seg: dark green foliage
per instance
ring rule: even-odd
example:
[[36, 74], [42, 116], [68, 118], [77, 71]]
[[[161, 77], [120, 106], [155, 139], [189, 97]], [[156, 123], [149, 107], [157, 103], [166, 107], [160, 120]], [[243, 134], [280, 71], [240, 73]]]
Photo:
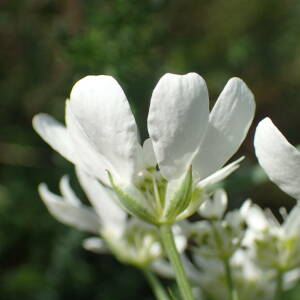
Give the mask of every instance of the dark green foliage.
[[[4, 300], [27, 299], [45, 300], [80, 299], [151, 299], [150, 293], [140, 273], [129, 267], [122, 266], [109, 256], [96, 256], [81, 249], [81, 242], [86, 235], [60, 225], [48, 213], [39, 198], [36, 189], [39, 182], [47, 182], [55, 191], [60, 177], [67, 172], [73, 174], [73, 167], [51, 150], [32, 130], [31, 121], [33, 115], [41, 111], [49, 113], [63, 121], [64, 103], [74, 82], [87, 74], [109, 74], [116, 77], [126, 92], [141, 130], [142, 140], [146, 137], [146, 118], [152, 89], [161, 75], [166, 72], [184, 73], [191, 71], [199, 72], [207, 81], [213, 101], [231, 76], [239, 76], [245, 80], [257, 98], [257, 113], [255, 123], [266, 115], [271, 116], [274, 122], [294, 144], [299, 143], [300, 63], [300, 2], [291, 0], [227, 0], [193, 0], [187, 1], [173, 0], [88, 0], [3, 0], [0, 5], [0, 184], [0, 296]], [[250, 196], [257, 202], [270, 206], [286, 205], [290, 199], [272, 184], [262, 184], [258, 186], [252, 145], [253, 129], [239, 152], [252, 160], [239, 170], [228, 183], [229, 192], [239, 202]], [[299, 299], [294, 295], [288, 299]]]

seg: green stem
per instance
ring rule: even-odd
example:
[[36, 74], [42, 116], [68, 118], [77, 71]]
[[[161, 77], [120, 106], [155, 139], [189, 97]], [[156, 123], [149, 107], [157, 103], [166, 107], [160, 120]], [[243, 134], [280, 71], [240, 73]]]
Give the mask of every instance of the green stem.
[[224, 259], [223, 261], [226, 278], [228, 288], [229, 298], [231, 300], [237, 300], [239, 299], [237, 291], [235, 288], [232, 276], [230, 264], [228, 259]]
[[[238, 294], [233, 281], [230, 263], [230, 258], [223, 255], [223, 257], [222, 258], [220, 254], [220, 258], [223, 262], [224, 269], [225, 273], [228, 290], [229, 299], [232, 300], [239, 300]], [[212, 220], [211, 223], [212, 228], [215, 238], [216, 244], [219, 249], [222, 249], [223, 247], [222, 239], [219, 232], [217, 228], [216, 229], [215, 221]]]
[[282, 300], [283, 298], [283, 278], [284, 272], [283, 272], [280, 270], [278, 270], [277, 273], [277, 278], [276, 291], [274, 299], [277, 300]]
[[157, 300], [170, 300], [170, 299], [167, 293], [163, 287], [161, 283], [158, 279], [149, 269], [145, 268], [142, 269], [144, 275], [152, 289], [153, 292]]
[[160, 232], [161, 240], [164, 247], [166, 253], [171, 263], [175, 273], [176, 279], [183, 300], [194, 300], [189, 282], [179, 254], [176, 247], [172, 230], [171, 225], [164, 224], [159, 226]]

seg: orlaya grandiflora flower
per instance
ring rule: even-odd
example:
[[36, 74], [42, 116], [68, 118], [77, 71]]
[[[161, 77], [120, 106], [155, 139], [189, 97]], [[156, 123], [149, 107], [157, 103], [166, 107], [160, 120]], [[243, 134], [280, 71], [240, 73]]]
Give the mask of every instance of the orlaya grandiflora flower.
[[276, 127], [269, 118], [265, 118], [257, 126], [254, 140], [255, 150], [259, 163], [272, 181], [278, 185], [282, 190], [294, 198], [300, 201], [300, 152], [293, 146], [286, 139]]
[[[233, 255], [230, 260], [232, 276], [240, 299], [246, 300], [259, 299], [273, 299], [274, 285], [271, 281], [270, 283], [268, 276], [252, 262], [251, 258], [246, 250], [238, 249]], [[196, 286], [199, 286], [203, 294], [209, 299], [229, 299], [226, 284], [226, 276], [223, 264], [220, 259], [211, 257], [210, 258], [197, 255], [193, 255], [193, 264], [189, 263], [185, 265], [191, 277], [191, 279]]]
[[198, 213], [206, 219], [194, 222], [185, 222], [183, 227], [188, 237], [192, 239], [195, 246], [193, 249], [195, 253], [201, 256], [209, 258], [217, 258], [221, 260], [229, 260], [238, 248], [239, 249], [243, 240], [245, 231], [245, 220], [244, 216], [247, 212], [249, 208], [249, 201], [245, 201], [243, 205], [238, 209], [224, 213], [227, 208], [227, 195], [224, 189], [219, 189], [214, 192], [214, 194], [201, 205], [198, 211]]
[[[239, 248], [232, 256], [230, 262], [232, 275], [237, 291], [239, 298], [245, 300], [259, 299], [270, 300], [275, 298], [276, 294], [276, 278], [273, 272], [260, 267], [253, 259], [253, 257], [248, 249]], [[217, 258], [210, 258], [197, 255], [193, 255], [193, 264], [186, 259], [185, 260], [185, 266], [190, 279], [195, 287], [198, 286], [201, 290], [203, 295], [206, 295], [208, 299], [222, 299], [226, 300], [228, 297], [226, 282], [226, 276], [223, 265], [221, 260]], [[283, 277], [283, 290], [288, 290], [294, 287], [298, 284], [300, 276], [300, 269], [298, 268], [291, 271], [286, 272]], [[171, 274], [171, 268], [164, 265], [162, 269], [165, 273], [161, 273], [158, 264], [161, 260], [155, 262], [156, 271], [164, 276], [166, 271], [169, 278]]]
[[252, 253], [253, 258], [260, 267], [267, 269], [281, 272], [283, 273], [296, 268], [300, 268], [300, 205], [298, 202], [288, 215], [284, 215], [284, 220], [282, 224], [280, 224], [270, 210], [263, 211], [257, 204], [252, 204], [245, 215], [246, 222], [248, 226], [243, 243], [247, 246]]
[[[156, 227], [143, 222], [134, 217], [129, 218], [126, 212], [117, 205], [112, 200], [115, 196], [112, 192], [96, 180], [88, 175], [84, 171], [76, 170], [80, 183], [93, 207], [90, 207], [82, 204], [71, 188], [67, 176], [63, 177], [60, 182], [60, 189], [62, 196], [51, 193], [45, 184], [39, 185], [39, 192], [41, 197], [52, 215], [61, 222], [67, 225], [72, 226], [80, 230], [92, 233], [102, 237], [93, 237], [84, 241], [84, 247], [96, 253], [111, 252], [121, 261], [125, 263], [143, 267], [149, 264], [154, 260], [163, 256], [163, 252]], [[179, 251], [183, 251], [186, 239], [180, 232], [178, 228], [174, 227], [175, 240]]]
[[187, 217], [195, 212], [203, 199], [203, 191], [206, 186], [222, 179], [227, 176], [238, 167], [239, 160], [220, 169], [237, 150], [245, 137], [253, 118], [255, 105], [252, 93], [241, 79], [237, 78], [230, 79], [218, 99], [213, 109], [209, 115], [208, 93], [205, 81], [194, 72], [184, 75], [166, 74], [159, 81], [152, 94], [148, 120], [149, 137], [141, 147], [139, 140], [137, 127], [124, 92], [115, 79], [109, 76], [87, 76], [76, 83], [66, 104], [66, 128], [47, 114], [36, 115], [33, 121], [34, 129], [60, 154], [112, 189], [117, 196], [119, 204], [131, 214], [153, 224], [170, 224]]

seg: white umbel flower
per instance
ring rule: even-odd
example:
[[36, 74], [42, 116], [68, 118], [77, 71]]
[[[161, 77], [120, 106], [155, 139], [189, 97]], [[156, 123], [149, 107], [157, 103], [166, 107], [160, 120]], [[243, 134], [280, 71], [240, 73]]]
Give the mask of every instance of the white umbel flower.
[[245, 215], [246, 222], [248, 226], [243, 243], [252, 251], [253, 259], [263, 268], [285, 272], [291, 270], [300, 266], [300, 205], [298, 202], [287, 216], [286, 215], [282, 224], [280, 224], [270, 210], [263, 211], [257, 204], [252, 204]]
[[47, 114], [40, 114], [34, 117], [33, 126], [43, 139], [67, 159], [106, 185], [112, 187], [119, 199], [119, 204], [130, 213], [148, 222], [155, 224], [172, 223], [187, 217], [196, 211], [201, 203], [204, 189], [207, 185], [223, 179], [238, 167], [239, 160], [221, 169], [222, 167], [237, 150], [245, 137], [253, 118], [255, 108], [254, 97], [244, 82], [237, 77], [229, 80], [210, 113], [208, 106], [208, 91], [204, 80], [197, 73], [190, 73], [185, 75], [165, 74], [159, 81], [153, 92], [149, 111], [148, 122], [149, 139], [141, 147], [139, 140], [137, 127], [124, 92], [115, 79], [109, 76], [87, 76], [76, 83], [71, 92], [70, 99], [66, 103], [66, 128]]

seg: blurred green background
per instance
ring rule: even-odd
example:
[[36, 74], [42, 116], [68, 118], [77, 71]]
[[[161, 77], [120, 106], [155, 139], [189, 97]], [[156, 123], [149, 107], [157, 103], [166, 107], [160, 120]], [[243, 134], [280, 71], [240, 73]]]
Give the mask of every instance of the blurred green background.
[[[262, 206], [269, 206], [276, 209], [282, 205], [289, 207], [295, 202], [267, 180], [257, 167], [252, 144], [254, 128], [258, 121], [266, 116], [271, 116], [274, 122], [294, 145], [300, 142], [300, 1], [284, 0], [186, 0], [135, 0], [1, 0], [0, 5], [0, 245], [0, 298], [5, 300], [24, 299], [53, 300], [72, 299], [76, 300], [111, 299], [152, 299], [148, 288], [140, 273], [132, 268], [121, 265], [109, 256], [97, 256], [81, 249], [81, 242], [86, 235], [61, 225], [50, 216], [40, 200], [36, 190], [39, 182], [47, 182], [55, 192], [62, 174], [73, 174], [73, 167], [56, 153], [36, 135], [31, 126], [32, 116], [39, 112], [46, 112], [63, 121], [64, 103], [74, 83], [83, 76], [90, 74], [112, 74], [125, 90], [141, 130], [142, 138], [146, 137], [146, 119], [149, 101], [152, 90], [159, 78], [166, 72], [183, 73], [193, 71], [202, 75], [207, 81], [212, 104], [230, 76], [239, 76], [244, 79], [256, 96], [257, 106], [256, 118], [247, 139], [237, 155], [246, 154], [248, 158], [226, 184], [234, 207], [249, 197]], [[287, 299], [300, 299], [296, 289], [287, 295]], [[72, 176], [72, 182], [75, 187], [77, 182]]]

